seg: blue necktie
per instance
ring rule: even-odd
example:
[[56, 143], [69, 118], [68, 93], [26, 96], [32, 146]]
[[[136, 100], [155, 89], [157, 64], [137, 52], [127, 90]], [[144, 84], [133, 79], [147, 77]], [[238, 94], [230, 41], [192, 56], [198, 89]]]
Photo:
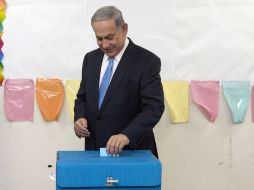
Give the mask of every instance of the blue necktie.
[[108, 61], [108, 65], [102, 79], [99, 90], [99, 100], [98, 105], [100, 110], [100, 108], [102, 103], [105, 95], [107, 91], [107, 89], [109, 85], [112, 74], [113, 66], [114, 62], [114, 58], [109, 58]]

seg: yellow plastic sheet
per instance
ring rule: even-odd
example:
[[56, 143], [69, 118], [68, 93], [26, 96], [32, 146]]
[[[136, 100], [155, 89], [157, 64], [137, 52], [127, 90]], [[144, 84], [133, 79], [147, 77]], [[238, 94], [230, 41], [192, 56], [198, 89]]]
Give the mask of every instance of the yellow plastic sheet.
[[80, 86], [80, 80], [67, 80], [66, 83], [66, 94], [67, 100], [69, 107], [70, 116], [72, 121], [74, 122], [74, 105], [77, 93]]
[[36, 82], [36, 97], [37, 103], [44, 119], [46, 121], [50, 121], [57, 120], [58, 117], [61, 111], [62, 106], [64, 101], [64, 88], [61, 81], [58, 79], [37, 79]]
[[1, 10], [0, 11], [0, 22], [4, 22], [3, 21], [6, 17], [5, 12]]
[[169, 110], [170, 117], [172, 123], [184, 123], [188, 122], [189, 118], [189, 100], [188, 96], [189, 92], [189, 88], [188, 81], [164, 81], [162, 82], [163, 86], [164, 94]]
[[2, 84], [4, 79], [1, 69], [0, 72], [0, 87]]

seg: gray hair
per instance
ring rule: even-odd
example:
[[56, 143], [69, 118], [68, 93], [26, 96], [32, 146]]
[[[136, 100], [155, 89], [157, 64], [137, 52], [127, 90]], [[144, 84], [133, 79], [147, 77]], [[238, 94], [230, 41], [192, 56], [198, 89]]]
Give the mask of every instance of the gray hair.
[[92, 26], [94, 22], [99, 21], [108, 20], [113, 19], [115, 22], [117, 28], [120, 28], [125, 22], [123, 18], [122, 13], [120, 10], [113, 6], [106, 6], [97, 10], [94, 14], [91, 19], [91, 24]]

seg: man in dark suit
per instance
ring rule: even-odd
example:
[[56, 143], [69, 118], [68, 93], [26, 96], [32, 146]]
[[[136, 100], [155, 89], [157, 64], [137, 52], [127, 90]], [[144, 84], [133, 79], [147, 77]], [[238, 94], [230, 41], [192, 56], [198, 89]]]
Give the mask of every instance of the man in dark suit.
[[124, 149], [144, 149], [151, 150], [154, 155], [158, 157], [157, 149], [153, 132], [153, 128], [160, 119], [164, 109], [164, 100], [160, 74], [161, 60], [153, 53], [143, 48], [136, 45], [127, 37], [128, 25], [124, 21], [121, 11], [112, 6], [108, 6], [100, 8], [96, 11], [91, 20], [91, 24], [96, 36], [97, 42], [99, 48], [86, 54], [83, 62], [82, 75], [82, 79], [75, 103], [75, 116], [74, 131], [79, 138], [85, 137], [85, 150], [96, 150], [102, 147], [106, 147], [108, 153], [113, 155], [118, 154]]

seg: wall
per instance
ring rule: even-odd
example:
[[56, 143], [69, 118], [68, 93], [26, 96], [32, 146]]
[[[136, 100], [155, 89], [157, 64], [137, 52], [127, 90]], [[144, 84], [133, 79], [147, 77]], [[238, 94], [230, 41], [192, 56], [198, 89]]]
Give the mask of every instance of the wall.
[[[253, 65], [254, 53], [253, 25], [254, 17], [253, 10], [254, 2], [247, 0], [194, 0], [190, 1], [184, 0], [130, 1], [80, 0], [10, 0], [8, 2], [7, 17], [4, 23], [4, 71], [6, 78], [20, 78], [57, 77], [63, 80], [80, 78], [82, 60], [85, 53], [97, 47], [89, 22], [90, 17], [96, 9], [104, 5], [112, 4], [122, 9], [126, 21], [129, 25], [129, 36], [136, 43], [154, 52], [162, 58], [162, 69], [161, 73], [163, 80], [169, 79], [232, 80], [252, 80], [254, 73]], [[155, 131], [160, 157], [163, 164], [163, 190], [169, 190], [240, 190], [254, 189], [254, 183], [252, 179], [254, 174], [254, 128], [250, 118], [250, 107], [242, 124], [233, 124], [223, 96], [221, 93], [219, 116], [215, 122], [211, 123], [206, 120], [196, 106], [190, 101], [190, 120], [188, 124], [171, 124], [167, 108]], [[58, 122], [44, 122], [36, 104], [34, 122], [8, 122], [3, 113], [3, 88], [0, 87], [0, 130], [0, 190], [41, 190], [46, 189], [50, 190], [55, 188], [55, 182], [49, 178], [51, 172], [55, 170], [56, 150], [83, 150], [83, 141], [75, 137], [69, 117], [66, 100]], [[49, 164], [54, 166], [48, 169]]]

